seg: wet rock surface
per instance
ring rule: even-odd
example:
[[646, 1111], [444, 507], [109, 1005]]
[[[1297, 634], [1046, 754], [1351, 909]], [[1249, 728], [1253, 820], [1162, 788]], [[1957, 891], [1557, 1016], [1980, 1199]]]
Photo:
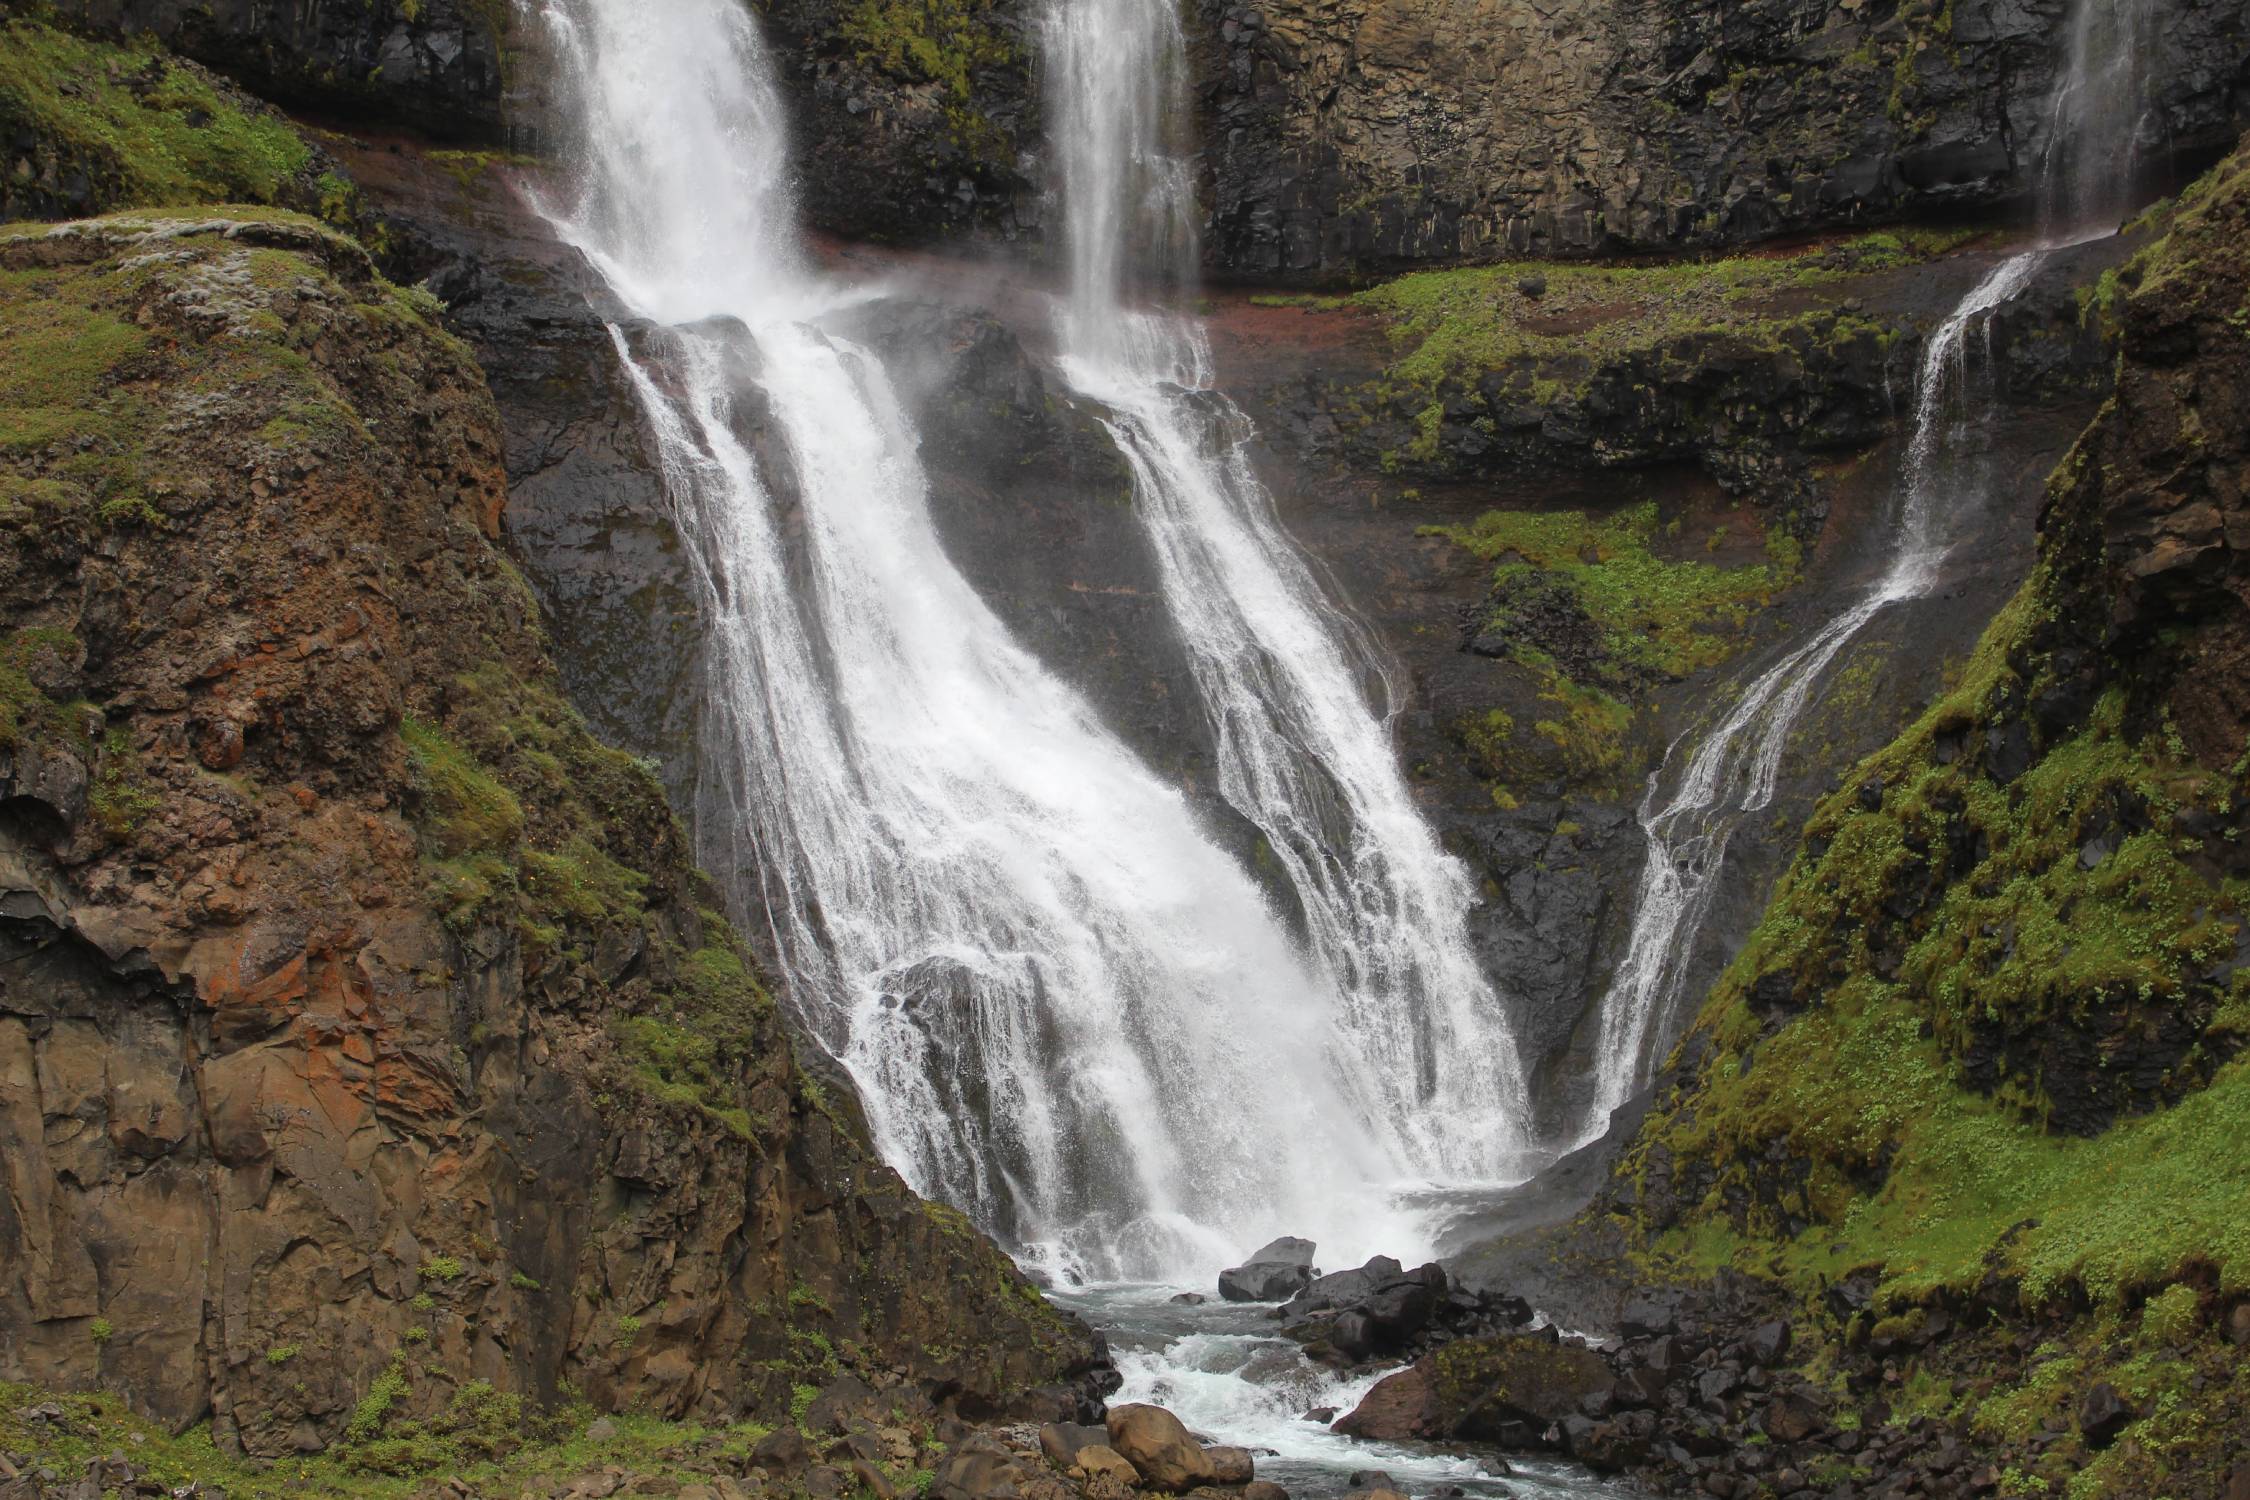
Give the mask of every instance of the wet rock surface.
[[[2048, 102], [2063, 54], [2064, 4], [1975, 0], [1948, 7], [1835, 0], [1743, 6], [1716, 0], [1590, 0], [1497, 12], [1468, 4], [1404, 8], [1315, 0], [1246, 5], [1207, 0], [1196, 11], [1210, 219], [1206, 256], [1220, 270], [1258, 278], [1363, 274], [1416, 264], [1684, 249], [2021, 199], [2033, 190], [2048, 135]], [[2244, 117], [2244, 22], [2238, 6], [2192, 2], [2169, 7], [2151, 66], [2166, 140], [2210, 154], [2227, 147]]]

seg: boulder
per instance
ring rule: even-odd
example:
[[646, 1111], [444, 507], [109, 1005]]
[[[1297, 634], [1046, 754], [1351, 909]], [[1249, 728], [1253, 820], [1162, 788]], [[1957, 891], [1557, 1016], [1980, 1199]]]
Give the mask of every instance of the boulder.
[[1284, 1320], [1294, 1320], [1313, 1312], [1354, 1305], [1362, 1301], [1378, 1287], [1403, 1278], [1406, 1272], [1397, 1260], [1377, 1255], [1361, 1267], [1311, 1279], [1291, 1296], [1283, 1311]]
[[989, 1438], [976, 1435], [955, 1448], [941, 1462], [927, 1494], [934, 1500], [1017, 1500], [1027, 1476], [1008, 1450]]
[[1211, 1465], [1214, 1473], [1213, 1483], [1226, 1486], [1247, 1485], [1254, 1477], [1255, 1467], [1253, 1455], [1248, 1449], [1237, 1446], [1218, 1445], [1205, 1448], [1205, 1456]]
[[1055, 1467], [1066, 1471], [1075, 1466], [1082, 1451], [1095, 1445], [1106, 1445], [1108, 1441], [1106, 1428], [1096, 1425], [1069, 1423], [1050, 1423], [1040, 1428], [1039, 1441], [1043, 1456]]
[[1620, 1331], [1627, 1340], [1658, 1337], [1677, 1332], [1679, 1325], [1677, 1298], [1656, 1293], [1645, 1293], [1636, 1296], [1626, 1304], [1619, 1318]]
[[1312, 1262], [1316, 1247], [1313, 1242], [1285, 1236], [1267, 1244], [1240, 1265], [1220, 1272], [1217, 1291], [1224, 1300], [1238, 1302], [1281, 1301], [1295, 1296], [1316, 1279], [1317, 1271]]
[[1110, 1408], [1105, 1421], [1110, 1448], [1125, 1458], [1151, 1488], [1180, 1494], [1214, 1480], [1214, 1465], [1176, 1417], [1158, 1406], [1130, 1403]]
[[1822, 1414], [1813, 1401], [1801, 1393], [1786, 1392], [1775, 1395], [1768, 1403], [1764, 1415], [1763, 1431], [1774, 1442], [1788, 1444], [1802, 1442], [1818, 1431], [1823, 1424]]
[[1570, 1432], [1569, 1446], [1572, 1457], [1599, 1473], [1619, 1473], [1644, 1463], [1652, 1452], [1657, 1424], [1655, 1414], [1647, 1412], [1630, 1412], [1609, 1420], [1589, 1423]]
[[1138, 1487], [1141, 1481], [1139, 1472], [1133, 1464], [1105, 1443], [1096, 1442], [1087, 1445], [1078, 1451], [1069, 1467], [1071, 1471], [1091, 1480], [1107, 1476], [1130, 1487]]
[[1584, 1343], [1513, 1333], [1455, 1341], [1429, 1357], [1441, 1435], [1501, 1442], [1500, 1429], [1527, 1425], [1542, 1428], [1582, 1413], [1589, 1398], [1612, 1398], [1616, 1380], [1607, 1362]]
[[1397, 1441], [1437, 1437], [1440, 1433], [1435, 1387], [1426, 1361], [1385, 1377], [1374, 1385], [1351, 1412], [1333, 1424], [1334, 1430], [1346, 1436], [1371, 1441]]
[[1281, 1485], [1265, 1480], [1253, 1480], [1243, 1488], [1241, 1500], [1290, 1500], [1289, 1492]]
[[1771, 1367], [1785, 1359], [1791, 1347], [1791, 1330], [1788, 1322], [1775, 1320], [1758, 1325], [1751, 1333], [1746, 1342], [1750, 1357], [1760, 1366]]
[[2098, 1447], [2106, 1446], [2138, 1416], [2112, 1385], [2102, 1382], [2092, 1387], [2081, 1402], [2077, 1416], [2079, 1429], [2089, 1444]]
[[794, 1425], [775, 1429], [759, 1440], [752, 1449], [750, 1460], [753, 1467], [777, 1476], [801, 1474], [813, 1463], [813, 1453], [803, 1433]]

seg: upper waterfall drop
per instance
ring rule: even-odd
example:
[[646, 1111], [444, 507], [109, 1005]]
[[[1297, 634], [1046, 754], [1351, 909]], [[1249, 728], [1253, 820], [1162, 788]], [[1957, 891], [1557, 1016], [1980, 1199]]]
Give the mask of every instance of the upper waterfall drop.
[[[1249, 459], [1247, 420], [1213, 389], [1204, 328], [1160, 296], [1193, 280], [1194, 203], [1185, 150], [1170, 136], [1184, 121], [1182, 40], [1171, 0], [1053, 0], [1042, 30], [1050, 134], [1060, 171], [1070, 282], [1057, 313], [1065, 374], [1076, 390], [1096, 402], [1134, 477], [1136, 506], [1158, 558], [1167, 609], [1188, 651], [1196, 686], [1215, 733], [1220, 794], [1261, 833], [1301, 908], [1313, 964], [1339, 1000], [1329, 1047], [1333, 1073], [1358, 1115], [1412, 1171], [1452, 1181], [1520, 1177], [1532, 1163], [1524, 1080], [1508, 1014], [1472, 952], [1466, 919], [1477, 898], [1464, 868], [1444, 851], [1412, 800], [1388, 730], [1397, 695], [1367, 642], [1330, 600], [1284, 531]], [[1381, 711], [1367, 701], [1369, 680], [1382, 684]]]
[[734, 0], [551, 0], [548, 7], [578, 141], [579, 200], [554, 216], [634, 311], [671, 327], [652, 335], [613, 331], [663, 460], [668, 494], [699, 579], [709, 677], [698, 845], [746, 915], [763, 915], [783, 963], [791, 1004], [859, 1085], [881, 1151], [920, 1190], [962, 1206], [1017, 1250], [1095, 1277], [1201, 1276], [1276, 1232], [1313, 1234], [1341, 1254], [1385, 1248], [1388, 1184], [1411, 1168], [1381, 1137], [1336, 1068], [1337, 994], [1248, 876], [1206, 836], [1181, 796], [1131, 756], [1083, 701], [1022, 648], [955, 569], [938, 541], [912, 423], [875, 353], [836, 332], [838, 309], [869, 296], [811, 271], [790, 222], [786, 139], [756, 25]]

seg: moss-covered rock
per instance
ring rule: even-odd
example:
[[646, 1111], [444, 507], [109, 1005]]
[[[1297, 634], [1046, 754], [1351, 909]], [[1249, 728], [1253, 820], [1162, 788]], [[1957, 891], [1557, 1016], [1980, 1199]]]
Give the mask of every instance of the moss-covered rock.
[[0, 235], [0, 340], [7, 340], [0, 518], [0, 877], [9, 918], [0, 932], [0, 1147], [30, 1207], [0, 1227], [0, 1375], [124, 1392], [135, 1409], [178, 1425], [217, 1411], [216, 1441], [268, 1456], [330, 1446], [386, 1471], [445, 1461], [484, 1419], [455, 1409], [473, 1379], [535, 1411], [571, 1387], [597, 1406], [723, 1420], [772, 1411], [843, 1372], [949, 1394], [969, 1411], [1074, 1402], [1035, 1391], [1088, 1366], [1094, 1351], [981, 1236], [921, 1203], [874, 1156], [847, 1095], [807, 1070], [745, 947], [688, 861], [685, 838], [646, 767], [596, 743], [560, 693], [530, 595], [496, 544], [506, 494], [495, 409], [468, 349], [437, 326], [435, 300], [382, 281], [359, 244], [310, 219], [278, 212], [147, 210]]
[[0, 17], [0, 193], [0, 219], [65, 217], [126, 206], [232, 202], [318, 209], [323, 189], [318, 155], [286, 121], [196, 64], [170, 55], [160, 44], [141, 36], [113, 44], [84, 38], [28, 16]]

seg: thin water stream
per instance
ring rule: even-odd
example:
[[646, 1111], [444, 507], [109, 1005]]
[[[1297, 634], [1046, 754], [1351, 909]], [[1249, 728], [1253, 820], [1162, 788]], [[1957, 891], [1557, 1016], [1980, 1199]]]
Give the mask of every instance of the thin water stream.
[[1966, 519], [1982, 513], [1993, 487], [1977, 437], [1993, 406], [1975, 387], [1970, 355], [1991, 316], [2028, 285], [2055, 249], [2115, 232], [2135, 189], [2134, 163], [2145, 128], [2144, 42], [2155, 0], [2077, 0], [2072, 9], [2039, 172], [2041, 233], [2037, 244], [1993, 266], [1928, 338], [1913, 386], [1910, 430], [1890, 559], [1874, 583], [1842, 611], [1754, 678], [1715, 726], [1681, 736], [1652, 777], [1638, 814], [1648, 844], [1626, 951], [1599, 1003], [1593, 1086], [1576, 1138], [1581, 1143], [1600, 1137], [1614, 1111], [1643, 1086], [1688, 1017], [1687, 983], [1732, 839], [1747, 819], [1771, 805], [1790, 737], [1817, 696], [1832, 666], [1877, 615], [1931, 594]]

